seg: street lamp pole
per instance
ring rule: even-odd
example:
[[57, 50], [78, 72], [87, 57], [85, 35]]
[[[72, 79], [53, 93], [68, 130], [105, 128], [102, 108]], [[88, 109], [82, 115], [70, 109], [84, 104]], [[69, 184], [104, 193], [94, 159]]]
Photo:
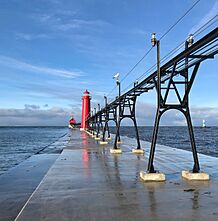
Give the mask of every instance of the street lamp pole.
[[160, 105], [161, 97], [161, 79], [160, 64], [160, 41], [156, 39], [155, 34], [156, 33], [152, 33], [152, 35], [151, 42], [153, 47], [156, 46], [157, 50], [157, 88], [158, 106]]
[[160, 119], [160, 115], [161, 97], [161, 80], [160, 63], [160, 41], [156, 39], [155, 34], [156, 33], [152, 33], [152, 35], [151, 42], [153, 47], [156, 46], [157, 48], [157, 84], [156, 88], [157, 92], [157, 110], [155, 120], [155, 125], [153, 131], [151, 147], [150, 152], [148, 166], [148, 172], [151, 173], [155, 173], [154, 167], [153, 165], [154, 155], [156, 143], [158, 131], [158, 127]]
[[120, 103], [121, 89], [121, 83], [119, 79], [120, 74], [118, 73], [116, 74], [115, 74], [113, 78], [117, 81], [116, 82], [118, 89], [118, 114], [117, 112], [118, 116], [116, 119], [116, 128], [117, 130], [115, 139], [114, 148], [115, 149], [117, 149], [117, 141], [120, 142], [119, 130], [120, 124], [120, 119], [121, 107]]
[[119, 80], [117, 81], [116, 81], [118, 88], [118, 95], [120, 99], [121, 93], [121, 84]]
[[108, 97], [104, 96], [105, 104], [105, 108], [107, 105], [107, 98]]
[[94, 130], [95, 130], [94, 135], [96, 132], [96, 106], [94, 109], [94, 125], [95, 123]]
[[121, 92], [121, 87], [119, 78], [120, 74], [118, 73], [116, 73], [113, 78], [114, 79], [116, 80], [116, 83], [118, 87], [118, 95], [120, 98]]

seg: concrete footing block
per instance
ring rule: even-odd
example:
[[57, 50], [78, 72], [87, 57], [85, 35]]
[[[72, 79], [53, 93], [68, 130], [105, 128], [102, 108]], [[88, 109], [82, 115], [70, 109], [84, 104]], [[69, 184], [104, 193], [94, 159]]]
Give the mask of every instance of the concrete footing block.
[[96, 140], [100, 140], [102, 138], [98, 137], [93, 138]]
[[162, 182], [166, 180], [165, 175], [166, 174], [160, 173], [149, 173], [142, 171], [140, 171], [140, 177], [143, 181], [148, 182]]
[[209, 174], [208, 174], [204, 172], [194, 173], [190, 171], [182, 171], [182, 177], [185, 179], [192, 181], [206, 181], [210, 180]]
[[112, 138], [110, 137], [104, 139], [108, 140], [112, 140]]
[[110, 149], [110, 153], [115, 154], [121, 154], [122, 152], [122, 150], [120, 148], [116, 149], [112, 148], [114, 149]]
[[132, 153], [137, 154], [144, 154], [144, 149], [132, 149]]
[[104, 145], [108, 144], [108, 142], [106, 141], [100, 141], [99, 144]]

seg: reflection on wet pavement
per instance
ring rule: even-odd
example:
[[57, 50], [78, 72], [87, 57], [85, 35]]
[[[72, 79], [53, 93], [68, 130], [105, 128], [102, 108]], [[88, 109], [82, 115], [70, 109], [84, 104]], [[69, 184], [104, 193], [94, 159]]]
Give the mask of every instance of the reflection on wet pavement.
[[[52, 167], [38, 189], [32, 197], [17, 220], [36, 220], [111, 220], [115, 221], [150, 220], [218, 220], [218, 191], [217, 187], [218, 183], [218, 178], [217, 174], [218, 166], [218, 159], [216, 158], [200, 155], [200, 161], [202, 164], [202, 169], [210, 173], [212, 180], [207, 182], [189, 182], [181, 179], [180, 172], [184, 169], [190, 169], [192, 166], [192, 153], [160, 145], [157, 146], [157, 153], [155, 159], [155, 165], [157, 169], [166, 174], [167, 181], [159, 183], [145, 183], [140, 180], [139, 173], [142, 170], [146, 170], [147, 163], [148, 149], [145, 149], [145, 155], [141, 156], [132, 154], [131, 150], [134, 144], [134, 140], [127, 138], [121, 146], [124, 151], [119, 155], [110, 154], [109, 150], [112, 146], [112, 142], [103, 146], [88, 136], [85, 132], [81, 132], [74, 130], [71, 135], [71, 140], [58, 159]], [[141, 142], [144, 148], [149, 146], [147, 142]]]

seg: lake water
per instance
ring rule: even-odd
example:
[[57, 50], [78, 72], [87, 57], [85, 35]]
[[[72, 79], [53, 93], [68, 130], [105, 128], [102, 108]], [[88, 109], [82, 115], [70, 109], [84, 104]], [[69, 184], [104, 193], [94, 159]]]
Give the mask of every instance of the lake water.
[[[166, 145], [172, 147], [191, 151], [190, 138], [189, 140], [188, 128], [186, 127], [161, 126], [159, 129], [157, 143], [164, 145]], [[194, 132], [197, 149], [199, 153], [202, 153], [207, 155], [214, 156], [218, 157], [218, 127], [210, 127], [204, 128], [198, 127], [194, 127]], [[148, 141], [151, 142], [152, 137], [152, 133], [153, 127], [138, 127], [140, 138], [142, 140]], [[134, 127], [127, 127], [123, 126], [125, 127], [121, 127], [121, 136], [124, 135], [131, 138], [135, 138], [135, 131]], [[114, 134], [116, 129], [112, 126], [111, 130]]]
[[25, 160], [26, 159], [44, 149], [43, 153], [44, 152], [58, 152], [61, 147], [55, 148], [57, 147], [53, 146], [53, 151], [51, 151], [51, 148], [47, 148], [50, 146], [56, 141], [62, 137], [68, 132], [68, 128], [64, 127], [0, 127], [0, 174], [4, 173], [4, 172]]
[[[17, 165], [29, 157], [35, 154], [40, 153], [59, 153], [66, 144], [67, 140], [59, 142], [68, 133], [69, 129], [65, 127], [0, 127], [0, 174]], [[160, 127], [158, 135], [158, 143], [176, 148], [187, 150], [191, 150], [191, 149], [187, 127]], [[194, 130], [196, 143], [198, 152], [204, 154], [218, 157], [218, 127], [211, 127], [205, 128], [195, 127]], [[152, 133], [152, 127], [139, 127], [140, 140], [151, 141]], [[133, 127], [127, 127], [123, 126], [125, 127], [121, 127], [121, 135], [123, 135], [131, 138], [135, 138], [135, 132]], [[111, 132], [115, 133], [115, 128], [111, 127]]]

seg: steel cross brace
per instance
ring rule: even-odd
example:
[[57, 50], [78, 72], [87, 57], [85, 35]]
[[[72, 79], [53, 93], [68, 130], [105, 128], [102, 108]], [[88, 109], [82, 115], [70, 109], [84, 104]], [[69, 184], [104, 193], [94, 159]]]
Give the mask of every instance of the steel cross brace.
[[123, 102], [119, 104], [118, 108], [119, 110], [117, 123], [116, 134], [114, 144], [114, 149], [117, 149], [118, 136], [120, 136], [120, 127], [121, 121], [125, 118], [130, 118], [133, 122], [135, 130], [136, 137], [137, 143], [137, 148], [135, 149], [141, 149], [140, 141], [139, 136], [138, 130], [135, 113], [135, 109], [137, 94], [136, 96], [130, 97], [125, 97]]

